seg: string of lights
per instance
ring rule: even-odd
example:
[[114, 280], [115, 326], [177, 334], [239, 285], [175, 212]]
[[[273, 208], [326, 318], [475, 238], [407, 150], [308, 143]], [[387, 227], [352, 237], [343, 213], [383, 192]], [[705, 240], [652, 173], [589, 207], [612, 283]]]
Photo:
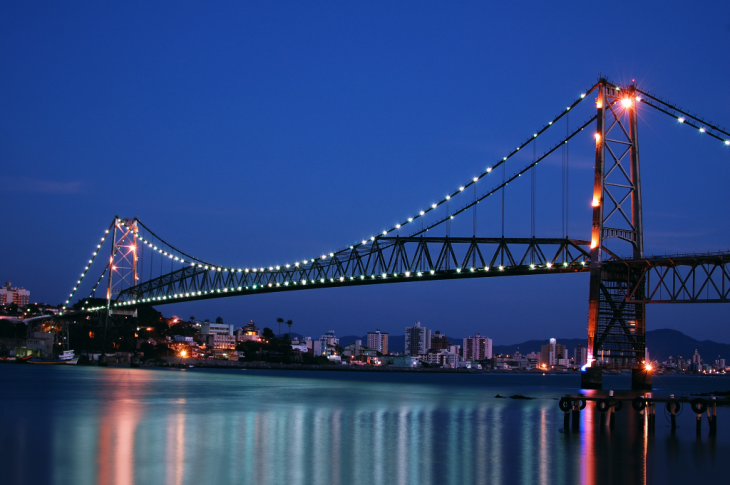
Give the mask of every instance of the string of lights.
[[[637, 88], [636, 91], [649, 98], [667, 107], [673, 111], [681, 114], [685, 119], [688, 117], [693, 119], [699, 123], [704, 124], [708, 127], [730, 137], [730, 133], [723, 128], [716, 125], [688, 112], [677, 106], [647, 92], [641, 90]], [[670, 114], [671, 117], [680, 118], [673, 114]]]
[[[701, 133], [704, 133], [722, 142], [727, 146], [730, 146], [730, 134], [728, 139], [725, 139], [718, 135], [712, 132], [713, 130], [721, 133], [725, 133], [724, 131], [709, 123], [703, 122], [699, 123], [695, 123], [683, 116], [678, 117], [673, 113], [644, 99], [638, 99], [636, 100], [674, 118], [681, 124], [688, 125], [696, 129]], [[693, 115], [691, 118], [697, 121], [697, 120]]]
[[84, 269], [79, 280], [78, 280], [71, 293], [68, 300], [66, 300], [61, 309], [61, 315], [65, 311], [70, 302], [73, 298], [81, 283], [84, 279], [100, 250], [105, 241], [108, 236], [110, 230], [113, 228], [114, 222], [112, 222], [109, 227], [105, 231], [104, 235], [101, 239], [101, 241], [93, 252], [92, 257], [87, 264]]

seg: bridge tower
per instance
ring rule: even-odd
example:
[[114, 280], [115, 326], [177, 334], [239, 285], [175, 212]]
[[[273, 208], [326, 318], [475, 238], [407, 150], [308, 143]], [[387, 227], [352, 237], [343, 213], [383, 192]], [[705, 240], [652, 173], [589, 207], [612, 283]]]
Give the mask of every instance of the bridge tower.
[[582, 376], [582, 388], [601, 388], [603, 368], [633, 369], [632, 387], [650, 386], [650, 377], [644, 369], [645, 341], [645, 304], [628, 302], [628, 296], [634, 289], [633, 300], [644, 300], [644, 286], [641, 272], [627, 267], [623, 269], [610, 269], [606, 262], [622, 258], [639, 259], [643, 257], [643, 232], [637, 113], [638, 97], [634, 86], [620, 88], [600, 79], [596, 104], [598, 112], [595, 155], [589, 298], [588, 338], [589, 366]]
[[112, 308], [112, 303], [123, 290], [135, 287], [138, 283], [139, 277], [137, 267], [138, 259], [137, 243], [138, 225], [136, 220], [122, 220], [116, 216], [112, 231], [112, 240], [111, 251], [108, 265], [106, 269], [108, 275], [106, 297], [106, 316], [102, 344], [102, 355], [100, 359], [100, 365], [106, 364], [105, 349], [107, 329], [113, 321], [114, 316], [137, 317], [137, 312], [136, 308], [132, 310], [120, 310]]

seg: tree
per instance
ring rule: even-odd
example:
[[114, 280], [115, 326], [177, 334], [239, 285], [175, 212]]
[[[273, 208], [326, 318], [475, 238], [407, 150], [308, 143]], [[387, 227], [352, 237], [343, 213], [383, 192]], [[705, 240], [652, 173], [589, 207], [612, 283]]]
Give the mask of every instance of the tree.
[[190, 322], [192, 322], [196, 319], [195, 318], [194, 316], [190, 316], [189, 319]]
[[266, 326], [263, 330], [263, 334], [262, 335], [265, 340], [270, 340], [275, 338], [275, 336], [273, 332], [274, 331], [267, 327]]
[[289, 337], [291, 340], [291, 335], [290, 337], [291, 331], [291, 326], [293, 325], [293, 321], [291, 319], [286, 321], [286, 325], [288, 326], [289, 330]]
[[281, 335], [281, 324], [284, 323], [284, 319], [280, 317], [276, 319], [276, 320], [279, 325], [279, 335]]
[[223, 323], [223, 318], [219, 316], [218, 316], [215, 321], [216, 324], [223, 324], [224, 322]]

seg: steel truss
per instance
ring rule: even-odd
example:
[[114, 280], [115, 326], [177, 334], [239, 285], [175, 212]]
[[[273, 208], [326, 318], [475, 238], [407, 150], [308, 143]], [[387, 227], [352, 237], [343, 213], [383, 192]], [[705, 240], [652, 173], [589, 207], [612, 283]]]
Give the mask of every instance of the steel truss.
[[197, 264], [186, 267], [122, 291], [114, 303], [114, 307], [144, 304], [161, 304], [242, 295], [331, 287], [462, 278], [584, 272], [589, 270], [588, 241], [569, 239], [519, 238], [394, 237], [378, 239], [365, 246], [356, 247], [346, 252], [300, 264], [266, 269], [234, 270]]
[[637, 260], [627, 260], [605, 263], [614, 272], [632, 276], [634, 284], [623, 289], [623, 297], [629, 304], [670, 303], [730, 303], [730, 252], [724, 253], [668, 256]]

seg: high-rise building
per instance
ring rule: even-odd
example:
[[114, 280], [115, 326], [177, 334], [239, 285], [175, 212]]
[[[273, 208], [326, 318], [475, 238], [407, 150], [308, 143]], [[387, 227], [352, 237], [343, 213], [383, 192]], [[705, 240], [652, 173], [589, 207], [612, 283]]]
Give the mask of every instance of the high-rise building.
[[7, 281], [4, 287], [0, 288], [0, 305], [14, 303], [20, 307], [24, 306], [29, 304], [29, 300], [30, 292], [22, 287], [19, 288], [15, 287], [11, 287], [11, 282]]
[[486, 337], [482, 337], [478, 332], [474, 337], [469, 336], [469, 337], [463, 339], [463, 357], [464, 361], [492, 359], [492, 340]]
[[700, 354], [699, 354], [697, 349], [695, 349], [695, 351], [691, 358], [692, 364], [701, 364], [702, 361], [701, 358]]
[[581, 367], [587, 364], [588, 354], [588, 349], [581, 344], [579, 344], [574, 350], [574, 364], [579, 367]]
[[413, 327], [406, 327], [405, 332], [405, 355], [413, 355], [426, 354], [430, 347], [431, 341], [431, 332], [425, 327], [421, 327], [419, 320]]
[[386, 332], [382, 332], [377, 328], [376, 331], [367, 333], [367, 347], [373, 349], [374, 349], [384, 355], [388, 355], [388, 338], [389, 334]]
[[541, 348], [541, 365], [549, 366], [560, 365], [560, 360], [564, 361], [568, 359], [568, 356], [566, 347], [557, 343], [555, 338], [551, 338], [548, 345], [543, 345]]
[[431, 350], [440, 350], [447, 349], [453, 344], [448, 341], [448, 337], [444, 334], [442, 334], [437, 330], [431, 337]]

